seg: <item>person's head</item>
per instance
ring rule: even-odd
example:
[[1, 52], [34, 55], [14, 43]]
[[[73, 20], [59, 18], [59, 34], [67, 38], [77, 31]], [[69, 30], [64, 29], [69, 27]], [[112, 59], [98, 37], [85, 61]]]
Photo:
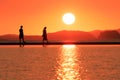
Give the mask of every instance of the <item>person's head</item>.
[[23, 27], [21, 24], [20, 28], [22, 29]]
[[44, 29], [48, 28], [46, 27], [45, 25]]

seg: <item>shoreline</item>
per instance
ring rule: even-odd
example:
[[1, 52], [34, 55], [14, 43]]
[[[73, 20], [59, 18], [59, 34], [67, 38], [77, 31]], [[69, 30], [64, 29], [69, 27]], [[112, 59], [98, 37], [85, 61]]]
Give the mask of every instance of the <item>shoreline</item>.
[[[49, 43], [45, 43], [45, 45], [62, 45], [66, 44], [67, 45], [71, 44], [80, 45], [117, 45], [115, 44], [120, 45], [120, 42], [47, 42]], [[20, 43], [18, 42], [3, 42], [5, 43], [0, 43], [0, 45], [20, 45]], [[24, 45], [43, 45], [43, 43], [41, 42], [25, 42]]]

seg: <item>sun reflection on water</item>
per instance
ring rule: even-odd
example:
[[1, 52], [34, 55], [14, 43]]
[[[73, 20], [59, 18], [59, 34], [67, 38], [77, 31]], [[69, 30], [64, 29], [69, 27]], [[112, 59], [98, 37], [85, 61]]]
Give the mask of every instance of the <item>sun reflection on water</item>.
[[61, 55], [59, 63], [59, 67], [57, 71], [57, 76], [58, 74], [57, 79], [60, 80], [80, 80], [79, 75], [80, 77], [79, 72], [79, 65], [77, 63], [78, 59], [77, 58], [76, 50], [77, 50], [75, 45], [63, 45], [62, 47], [62, 51], [60, 57]]

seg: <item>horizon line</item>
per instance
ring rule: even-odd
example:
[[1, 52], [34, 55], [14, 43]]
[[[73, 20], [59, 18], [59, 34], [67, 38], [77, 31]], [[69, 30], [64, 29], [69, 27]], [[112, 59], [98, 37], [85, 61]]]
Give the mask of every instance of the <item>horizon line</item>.
[[[46, 43], [40, 42], [27, 42], [23, 44], [26, 45], [44, 45], [42, 44], [51, 45], [71, 45], [71, 44], [75, 45], [73, 44], [78, 45], [115, 45], [113, 44], [117, 45], [115, 44], [120, 45], [120, 42], [50, 42]], [[0, 45], [20, 45], [20, 43], [18, 42], [11, 42], [3, 43], [4, 42], [0, 43]]]

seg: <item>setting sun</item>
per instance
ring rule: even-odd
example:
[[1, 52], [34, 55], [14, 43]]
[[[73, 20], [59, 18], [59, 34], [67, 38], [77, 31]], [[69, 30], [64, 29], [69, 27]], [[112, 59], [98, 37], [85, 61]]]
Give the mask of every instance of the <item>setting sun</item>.
[[74, 23], [75, 22], [75, 18], [74, 14], [70, 13], [67, 13], [63, 15], [62, 19], [65, 24], [69, 25]]

